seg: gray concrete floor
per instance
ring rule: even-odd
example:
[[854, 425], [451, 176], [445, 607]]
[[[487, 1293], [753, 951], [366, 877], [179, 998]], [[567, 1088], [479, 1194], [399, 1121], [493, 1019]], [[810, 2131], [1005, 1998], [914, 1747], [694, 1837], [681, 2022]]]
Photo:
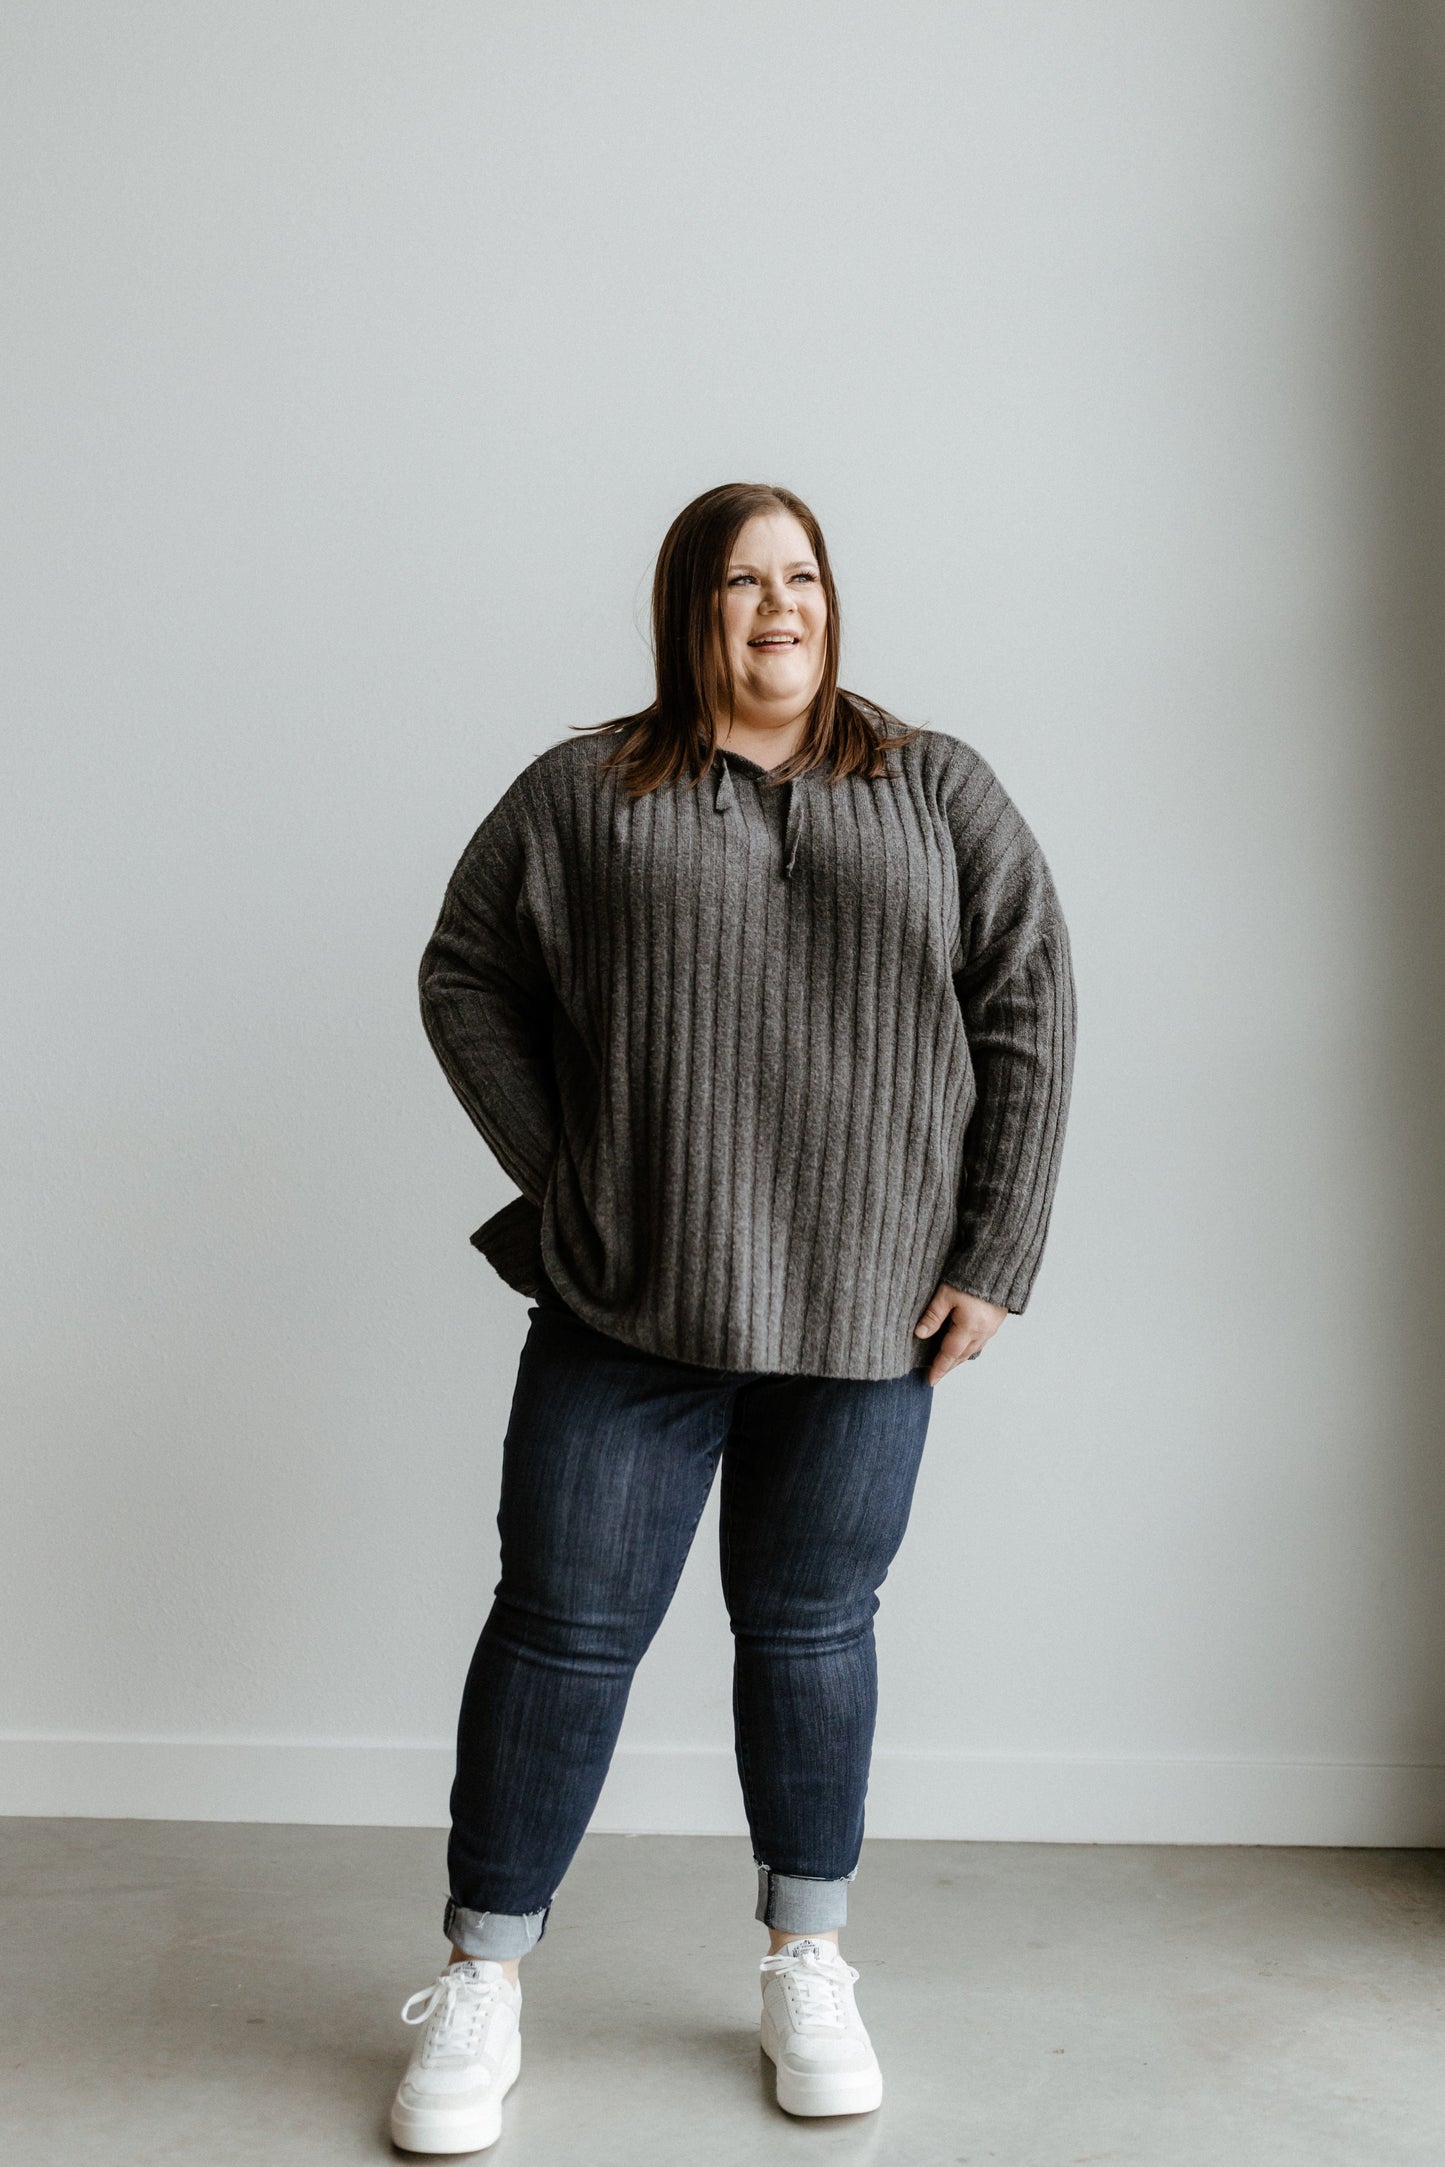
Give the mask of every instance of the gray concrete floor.
[[[746, 1842], [732, 1839], [590, 1837], [561, 1889], [544, 1942], [523, 1964], [525, 2065], [492, 2157], [516, 2167], [649, 2167], [809, 2160], [928, 2167], [1440, 2167], [1445, 2160], [1445, 1853], [1416, 1851], [867, 1843], [843, 1941], [885, 2075], [885, 2103], [875, 2115], [804, 2123], [780, 2114], [756, 2036], [763, 1931], [751, 1918], [756, 1882]], [[396, 2012], [442, 1963], [443, 1834], [431, 1831], [67, 1820], [0, 1821], [1, 2155], [9, 2167], [192, 2167], [394, 2161], [384, 2113], [413, 2038]]]

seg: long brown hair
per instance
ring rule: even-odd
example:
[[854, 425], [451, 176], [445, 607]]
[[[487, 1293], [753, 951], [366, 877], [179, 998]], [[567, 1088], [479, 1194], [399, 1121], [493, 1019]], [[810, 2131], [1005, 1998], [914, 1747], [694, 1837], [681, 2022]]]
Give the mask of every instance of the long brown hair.
[[698, 780], [713, 761], [718, 723], [731, 712], [734, 682], [724, 629], [725, 576], [737, 535], [752, 516], [783, 509], [805, 528], [827, 604], [823, 668], [802, 741], [794, 754], [770, 774], [777, 783], [830, 760], [836, 778], [855, 773], [874, 778], [888, 771], [884, 753], [920, 734], [877, 704], [839, 686], [840, 620], [838, 597], [822, 531], [812, 511], [792, 491], [773, 485], [733, 483], [717, 486], [694, 499], [674, 519], [659, 550], [652, 587], [652, 640], [656, 682], [655, 698], [639, 713], [580, 728], [577, 734], [617, 733], [623, 742], [602, 766], [619, 770], [630, 793], [637, 798], [684, 773]]

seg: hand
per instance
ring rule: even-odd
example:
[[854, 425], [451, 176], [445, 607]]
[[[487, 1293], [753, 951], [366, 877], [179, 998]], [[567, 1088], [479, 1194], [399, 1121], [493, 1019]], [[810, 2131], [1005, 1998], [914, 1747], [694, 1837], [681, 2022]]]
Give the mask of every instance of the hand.
[[1010, 1312], [1005, 1308], [941, 1282], [915, 1327], [915, 1337], [927, 1337], [949, 1320], [925, 1381], [934, 1386], [956, 1366], [980, 1353]]

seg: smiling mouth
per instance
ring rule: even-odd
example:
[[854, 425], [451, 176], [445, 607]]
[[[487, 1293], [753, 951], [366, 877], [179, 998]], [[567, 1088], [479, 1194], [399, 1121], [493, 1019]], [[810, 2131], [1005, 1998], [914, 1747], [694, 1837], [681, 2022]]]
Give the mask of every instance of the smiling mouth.
[[778, 634], [759, 636], [749, 640], [748, 644], [755, 648], [780, 647], [791, 647], [801, 643], [799, 635]]

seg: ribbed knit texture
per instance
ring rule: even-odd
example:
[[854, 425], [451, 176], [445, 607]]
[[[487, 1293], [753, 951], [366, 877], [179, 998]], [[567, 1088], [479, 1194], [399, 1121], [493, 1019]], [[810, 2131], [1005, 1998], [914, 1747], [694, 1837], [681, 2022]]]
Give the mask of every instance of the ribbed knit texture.
[[777, 785], [748, 757], [722, 750], [701, 782], [675, 781], [635, 801], [600, 765], [618, 742], [610, 733], [566, 739], [533, 759], [478, 827], [453, 874], [418, 974], [424, 1028], [455, 1093], [520, 1194], [470, 1237], [510, 1286], [531, 1295], [542, 1269], [583, 1320], [629, 1345], [705, 1367], [863, 1379], [896, 1377], [931, 1360], [936, 1343], [912, 1332], [940, 1280], [1022, 1313], [1044, 1250], [1063, 1141], [1074, 1057], [1075, 993], [1068, 934], [1048, 865], [1026, 822], [980, 753], [947, 733], [929, 729], [889, 754], [886, 778], [837, 780], [826, 767]]

